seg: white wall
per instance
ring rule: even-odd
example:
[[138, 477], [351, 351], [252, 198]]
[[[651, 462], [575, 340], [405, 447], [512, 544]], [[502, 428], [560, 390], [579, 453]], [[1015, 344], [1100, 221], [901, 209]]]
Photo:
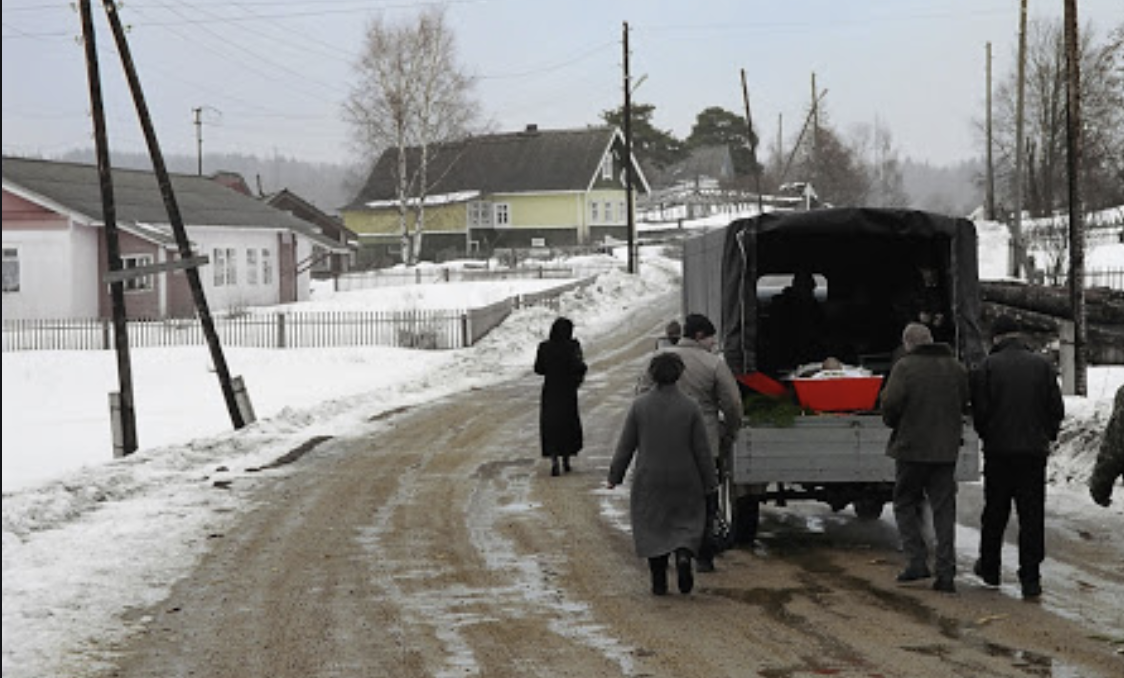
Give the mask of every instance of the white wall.
[[[211, 261], [199, 270], [209, 309], [215, 311], [276, 304], [279, 300], [280, 274], [278, 256], [278, 231], [266, 229], [256, 230], [188, 227], [188, 235], [197, 254], [208, 256]], [[215, 286], [214, 248], [234, 249], [237, 260], [237, 285]], [[247, 276], [246, 251], [250, 248], [269, 251], [273, 273], [269, 284], [262, 283], [260, 271], [261, 265], [260, 254], [258, 260], [259, 276], [256, 284], [249, 284]]]
[[97, 317], [99, 285], [90, 283], [98, 279], [98, 242], [96, 229], [82, 226], [72, 226], [66, 229], [10, 230], [3, 233], [3, 245], [18, 247], [20, 254], [20, 292], [3, 294], [3, 319], [32, 319], [87, 318]]

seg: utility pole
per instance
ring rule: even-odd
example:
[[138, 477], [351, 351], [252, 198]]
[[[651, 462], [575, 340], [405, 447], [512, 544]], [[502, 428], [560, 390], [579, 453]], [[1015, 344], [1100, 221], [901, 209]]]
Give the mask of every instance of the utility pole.
[[[193, 259], [193, 254], [162, 152], [159, 145], [121, 21], [117, 13], [116, 6], [112, 0], [102, 0], [112, 30], [130, 88], [139, 120], [142, 126], [153, 165], [181, 258], [185, 260]], [[239, 405], [238, 396], [230, 375], [213, 319], [210, 313], [197, 266], [192, 265], [184, 269], [192, 294], [198, 316], [210, 350], [210, 355], [221, 385], [233, 426], [238, 430], [247, 424]]]
[[745, 70], [743, 67], [740, 72], [744, 106], [745, 110], [747, 126], [747, 143], [750, 152], [753, 165], [758, 203], [759, 214], [764, 212], [762, 195], [761, 194], [761, 179], [762, 169], [757, 157], [757, 148], [758, 138], [753, 128], [751, 112]]
[[628, 22], [623, 22], [623, 75], [624, 97], [623, 113], [624, 133], [624, 165], [626, 182], [626, 203], [627, 217], [628, 271], [631, 275], [637, 273], [637, 257], [635, 231], [635, 217], [633, 201], [632, 135], [631, 124], [631, 80], [629, 64], [629, 31]]
[[995, 220], [995, 196], [993, 150], [992, 69], [992, 47], [991, 42], [987, 42], [986, 47], [986, 144], [987, 180], [986, 211], [988, 220]]
[[1084, 253], [1085, 234], [1080, 185], [1080, 177], [1082, 154], [1081, 101], [1078, 26], [1076, 0], [1065, 0], [1064, 8], [1067, 94], [1067, 177], [1069, 200], [1069, 233], [1070, 267], [1069, 283], [1074, 325], [1074, 341], [1075, 395], [1087, 396], [1086, 332], [1084, 281], [1085, 276]]
[[[122, 270], [114, 195], [97, 52], [90, 0], [80, 0], [80, 8], [91, 106], [106, 240], [108, 270], [112, 273]], [[135, 452], [138, 447], [128, 334], [123, 280], [110, 282], [110, 291], [119, 382], [115, 418], [119, 417], [121, 432], [121, 455], [126, 456]]]
[[1024, 246], [1022, 228], [1023, 196], [1024, 126], [1025, 78], [1026, 46], [1027, 0], [1021, 0], [1018, 51], [1015, 150], [1016, 159], [1014, 193], [1014, 214], [1011, 232], [1012, 240], [1011, 264], [1010, 271], [1014, 277], [1019, 277], [1022, 270]]
[[203, 173], [202, 136], [202, 107], [193, 107], [194, 123], [196, 130], [197, 160], [197, 175], [201, 177]]

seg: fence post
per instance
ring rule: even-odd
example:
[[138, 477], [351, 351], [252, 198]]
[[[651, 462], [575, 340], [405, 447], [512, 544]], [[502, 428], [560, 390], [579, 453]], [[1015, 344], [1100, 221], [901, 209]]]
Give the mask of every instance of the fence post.
[[102, 336], [102, 350], [109, 350], [112, 344], [110, 336], [110, 328], [109, 319], [103, 318], [99, 321], [101, 322]]
[[466, 312], [461, 314], [462, 342], [462, 348], [466, 348], [472, 345], [471, 340], [469, 312]]
[[286, 348], [286, 316], [282, 313], [276, 314], [277, 321], [276, 325], [277, 329], [276, 347], [280, 348]]

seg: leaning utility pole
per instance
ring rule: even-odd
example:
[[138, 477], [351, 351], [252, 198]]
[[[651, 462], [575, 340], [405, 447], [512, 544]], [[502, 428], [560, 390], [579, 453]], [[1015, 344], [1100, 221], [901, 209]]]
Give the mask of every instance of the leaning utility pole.
[[988, 220], [994, 220], [996, 216], [994, 174], [993, 148], [992, 87], [992, 47], [990, 41], [986, 45], [986, 160], [987, 164], [986, 211]]
[[740, 70], [744, 106], [745, 108], [747, 127], [747, 143], [753, 165], [758, 203], [759, 214], [764, 212], [762, 195], [761, 194], [761, 180], [762, 168], [757, 159], [757, 147], [758, 139], [753, 127], [748, 91], [746, 80], [745, 68]]
[[1015, 148], [1014, 209], [1013, 222], [1011, 230], [1012, 244], [1010, 273], [1015, 277], [1020, 277], [1025, 256], [1022, 227], [1023, 198], [1024, 126], [1025, 78], [1026, 46], [1027, 0], [1021, 0], [1018, 49]]
[[[140, 122], [142, 126], [153, 165], [181, 258], [186, 262], [193, 259], [192, 249], [174, 193], [161, 149], [154, 130], [149, 112], [115, 3], [111, 0], [102, 0], [113, 32]], [[196, 265], [187, 265], [184, 269], [210, 353], [226, 402], [233, 426], [237, 429], [243, 428], [246, 424], [214, 324]]]
[[1070, 266], [1069, 283], [1074, 325], [1074, 381], [1075, 395], [1087, 396], [1086, 331], [1084, 280], [1085, 276], [1084, 253], [1085, 234], [1080, 185], [1080, 177], [1082, 154], [1081, 97], [1078, 28], [1076, 0], [1065, 0], [1064, 8], [1067, 94], [1067, 177], [1069, 200], [1069, 234]]
[[626, 180], [626, 207], [627, 213], [628, 273], [633, 274], [637, 273], [637, 259], [635, 229], [635, 217], [633, 201], [632, 137], [631, 122], [631, 87], [629, 63], [629, 31], [628, 22], [623, 23], [623, 75], [624, 97], [623, 113], [624, 135], [624, 156], [623, 160]]
[[[110, 273], [122, 270], [111, 167], [110, 163], [100, 76], [90, 0], [81, 0], [80, 7], [92, 115], [105, 230], [108, 267]], [[120, 455], [126, 456], [135, 452], [138, 447], [135, 418], [135, 411], [123, 280], [114, 280], [110, 285], [115, 346], [117, 359], [119, 390], [111, 409], [116, 409], [114, 427], [120, 424], [121, 442]]]

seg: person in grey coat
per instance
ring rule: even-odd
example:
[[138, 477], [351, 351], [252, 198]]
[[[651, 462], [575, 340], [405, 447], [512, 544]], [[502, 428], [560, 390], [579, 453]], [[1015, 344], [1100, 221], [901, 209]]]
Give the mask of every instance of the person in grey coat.
[[934, 590], [954, 593], [956, 497], [955, 469], [962, 435], [963, 416], [969, 409], [970, 389], [967, 369], [958, 361], [947, 344], [933, 342], [930, 330], [923, 324], [914, 322], [907, 325], [903, 332], [902, 342], [905, 352], [892, 369], [881, 397], [883, 421], [892, 429], [886, 453], [895, 460], [896, 477], [892, 500], [896, 522], [908, 563], [897, 578], [901, 583], [929, 578], [928, 551], [922, 532], [921, 509], [926, 498], [931, 506], [936, 544]]
[[1095, 464], [1088, 483], [1091, 497], [1098, 504], [1106, 507], [1110, 505], [1114, 486], [1119, 478], [1124, 477], [1124, 385], [1116, 390], [1113, 409], [1107, 424]]
[[648, 369], [656, 387], [637, 397], [630, 407], [609, 468], [607, 487], [611, 489], [621, 484], [629, 467], [635, 460], [630, 493], [630, 515], [635, 550], [638, 556], [648, 559], [653, 593], [660, 596], [667, 592], [667, 569], [670, 554], [675, 553], [678, 586], [681, 593], [689, 593], [693, 587], [692, 557], [700, 550], [707, 514], [708, 495], [717, 492], [717, 476], [702, 414], [697, 403], [679, 389], [677, 382], [684, 370], [683, 360], [675, 353], [659, 352], [651, 360]]
[[[680, 388], [700, 405], [705, 422], [713, 463], [717, 467], [719, 461], [735, 442], [742, 424], [743, 409], [740, 391], [732, 372], [721, 355], [714, 351], [716, 343], [716, 329], [710, 319], [701, 314], [693, 313], [686, 316], [683, 328], [683, 336], [676, 345], [661, 350], [680, 356], [685, 369], [679, 383]], [[710, 572], [714, 570], [712, 545], [705, 539], [701, 551], [697, 552], [697, 569], [701, 572]], [[641, 394], [653, 387], [654, 381], [647, 370], [638, 380], [636, 391]], [[709, 535], [709, 523], [702, 528]]]

